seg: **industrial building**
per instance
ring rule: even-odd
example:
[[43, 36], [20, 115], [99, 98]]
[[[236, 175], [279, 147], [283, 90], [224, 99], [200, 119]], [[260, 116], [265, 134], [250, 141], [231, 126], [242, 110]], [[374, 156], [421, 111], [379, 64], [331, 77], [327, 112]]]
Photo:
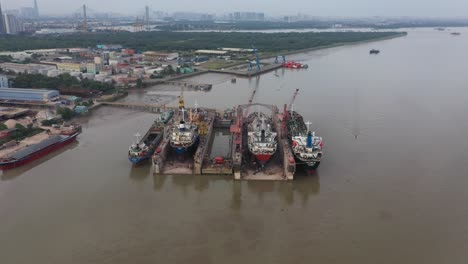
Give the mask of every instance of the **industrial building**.
[[226, 55], [230, 52], [227, 51], [219, 50], [198, 50], [194, 52], [197, 54], [214, 55]]
[[45, 74], [50, 70], [55, 70], [58, 68], [55, 66], [39, 64], [28, 64], [8, 63], [0, 63], [0, 68], [1, 68], [5, 71], [11, 71], [17, 73], [23, 73], [34, 74], [38, 73]]
[[235, 48], [221, 48], [222, 51], [226, 51], [234, 53], [253, 53], [254, 51], [254, 49]]
[[144, 60], [149, 62], [160, 61], [168, 61], [177, 59], [179, 55], [178, 53], [164, 53], [152, 51], [143, 52]]
[[26, 101], [45, 102], [49, 102], [58, 100], [60, 95], [59, 91], [55, 90], [30, 89], [14, 88], [0, 88], [0, 100], [7, 100]]
[[63, 71], [77, 72], [81, 72], [85, 70], [86, 69], [85, 65], [84, 65], [80, 63], [73, 63], [69, 62], [71, 63], [56, 63], [57, 67], [58, 70]]

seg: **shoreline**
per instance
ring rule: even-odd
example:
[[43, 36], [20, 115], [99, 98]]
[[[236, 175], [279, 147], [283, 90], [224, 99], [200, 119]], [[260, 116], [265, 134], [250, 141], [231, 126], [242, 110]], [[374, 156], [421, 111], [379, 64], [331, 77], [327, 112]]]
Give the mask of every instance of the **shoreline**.
[[[280, 55], [291, 55], [295, 54], [302, 53], [319, 50], [331, 48], [349, 46], [362, 44], [381, 41], [399, 38], [402, 37], [406, 36], [409, 34], [406, 32], [402, 32], [391, 36], [389, 36], [372, 39], [353, 42], [343, 43], [339, 43], [328, 45], [320, 46], [309, 48], [294, 51], [290, 51], [282, 54]], [[268, 56], [260, 59], [269, 59], [274, 58], [277, 56], [275, 55], [271, 55], [273, 56]]]
[[[291, 51], [281, 52], [277, 52], [282, 55], [269, 55], [262, 57], [260, 57], [260, 60], [266, 60], [274, 58], [277, 56], [289, 55], [293, 55], [303, 53], [325, 49], [355, 45], [381, 41], [399, 38], [402, 37], [406, 36], [409, 34], [406, 32], [400, 32], [392, 36], [389, 36], [372, 39], [353, 42], [342, 43], [338, 43], [327, 45], [314, 47], [303, 49]], [[244, 62], [240, 62], [236, 64], [234, 64], [229, 66], [229, 68], [238, 66], [244, 64]], [[204, 70], [207, 72], [211, 72], [211, 71], [215, 72], [221, 69], [215, 69], [214, 71], [211, 69], [201, 68], [199, 68]]]

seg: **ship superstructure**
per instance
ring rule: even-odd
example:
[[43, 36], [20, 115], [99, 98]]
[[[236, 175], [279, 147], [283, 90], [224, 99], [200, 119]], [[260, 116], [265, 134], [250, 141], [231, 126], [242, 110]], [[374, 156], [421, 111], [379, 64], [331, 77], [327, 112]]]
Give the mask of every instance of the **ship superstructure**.
[[184, 107], [180, 111], [180, 115], [179, 122], [171, 126], [168, 131], [170, 139], [170, 145], [177, 155], [182, 155], [195, 149], [198, 143], [199, 139], [198, 128], [196, 124], [190, 120], [187, 120], [186, 116], [187, 112]]

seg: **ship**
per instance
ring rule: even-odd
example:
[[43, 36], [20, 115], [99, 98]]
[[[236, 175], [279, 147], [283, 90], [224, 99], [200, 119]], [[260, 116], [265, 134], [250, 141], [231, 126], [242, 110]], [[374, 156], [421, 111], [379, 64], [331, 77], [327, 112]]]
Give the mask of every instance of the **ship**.
[[369, 54], [375, 54], [376, 55], [380, 53], [380, 50], [374, 49], [373, 49], [369, 51]]
[[459, 32], [452, 32], [451, 35], [458, 36], [462, 34]]
[[14, 152], [0, 159], [0, 170], [7, 170], [16, 168], [31, 162], [47, 155], [69, 144], [74, 141], [81, 132], [81, 126], [75, 124], [68, 127], [62, 128], [58, 134], [51, 135], [46, 139], [36, 144], [30, 145], [24, 148]]
[[277, 133], [273, 131], [272, 126], [271, 127], [272, 122], [271, 118], [267, 118], [265, 114], [258, 112], [254, 112], [249, 116], [248, 121], [248, 147], [249, 151], [256, 159], [261, 165], [265, 165], [272, 157], [276, 153], [277, 149]]
[[191, 120], [186, 121], [185, 114], [187, 111], [183, 107], [180, 111], [181, 113], [179, 122], [174, 124], [170, 127], [168, 132], [170, 137], [170, 145], [171, 147], [177, 155], [183, 155], [187, 153], [193, 152], [196, 148], [199, 141], [198, 126]]
[[291, 148], [298, 165], [299, 164], [305, 164], [309, 169], [317, 169], [320, 164], [322, 158], [323, 152], [323, 139], [310, 130], [310, 122], [305, 123], [301, 115], [294, 111], [289, 111], [288, 113], [289, 115], [287, 124], [288, 138], [290, 141]]
[[164, 133], [164, 125], [172, 118], [174, 111], [172, 110], [168, 110], [161, 113], [158, 118], [154, 121], [152, 125], [146, 134], [140, 139], [141, 135], [138, 133], [135, 134], [136, 141], [129, 147], [128, 158], [130, 162], [136, 165], [141, 163], [149, 159], [153, 154], [160, 143], [163, 137]]

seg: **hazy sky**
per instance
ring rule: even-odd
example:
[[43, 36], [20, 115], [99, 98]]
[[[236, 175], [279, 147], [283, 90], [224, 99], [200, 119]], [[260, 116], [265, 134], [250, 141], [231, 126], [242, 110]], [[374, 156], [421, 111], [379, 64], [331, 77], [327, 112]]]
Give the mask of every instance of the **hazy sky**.
[[[38, 0], [40, 12], [44, 14], [55, 14], [72, 13], [85, 3], [92, 9], [101, 12], [115, 12], [129, 14], [136, 14], [143, 13], [144, 6], [148, 5], [153, 10], [160, 10], [169, 12], [180, 11], [187, 11], [213, 13], [226, 13], [234, 11], [253, 11], [264, 12], [268, 15], [290, 15], [300, 13], [318, 16], [415, 16], [438, 17], [468, 17], [468, 0], [232, 0], [228, 1], [218, 0], [176, 0], [172, 1], [164, 0], [153, 1], [143, 0]], [[33, 0], [0, 0], [3, 9], [13, 9], [25, 6], [33, 6]]]

